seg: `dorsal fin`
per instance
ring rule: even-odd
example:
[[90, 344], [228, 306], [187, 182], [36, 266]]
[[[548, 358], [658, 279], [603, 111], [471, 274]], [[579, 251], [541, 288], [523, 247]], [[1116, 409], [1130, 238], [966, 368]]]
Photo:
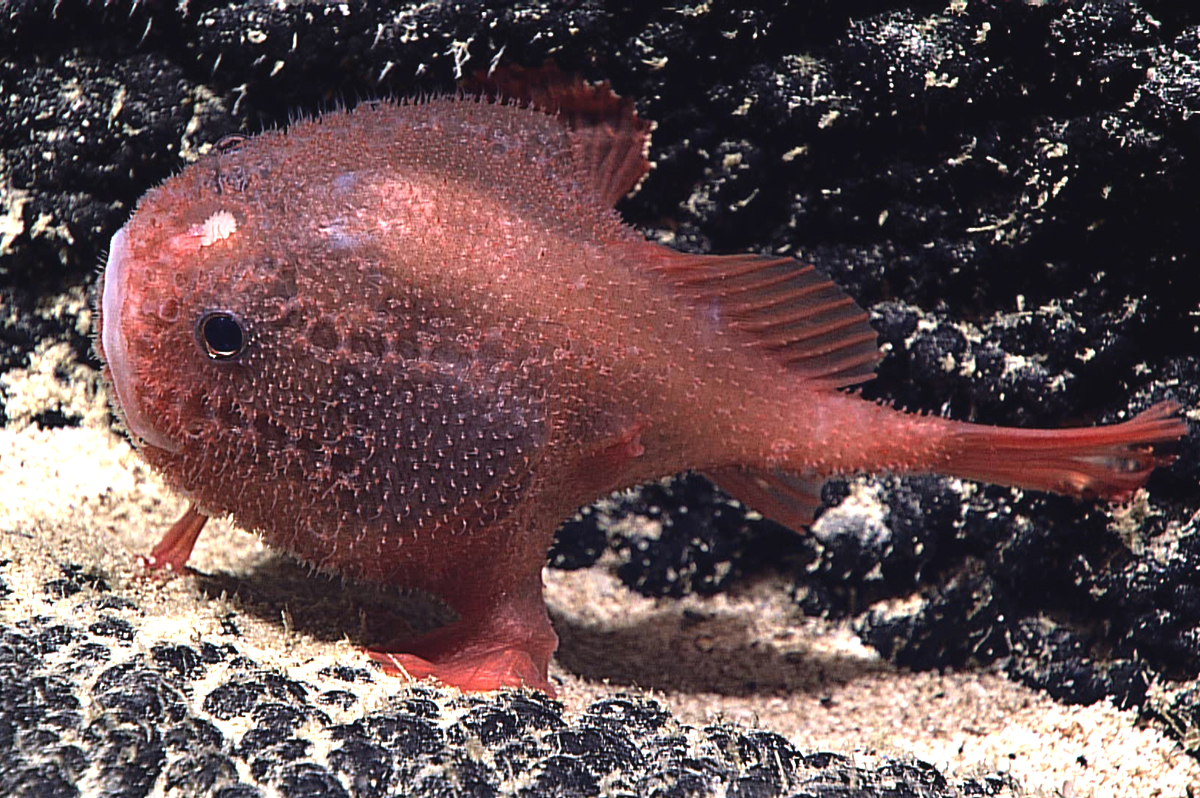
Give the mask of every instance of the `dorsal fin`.
[[539, 68], [529, 69], [514, 65], [498, 68], [489, 74], [481, 72], [463, 83], [463, 90], [501, 101], [508, 100], [537, 109], [556, 117], [569, 129], [574, 159], [580, 171], [579, 178], [593, 189], [604, 204], [610, 207], [636, 187], [652, 167], [647, 157], [653, 122], [638, 118], [633, 100], [616, 95], [607, 82], [588, 84], [581, 77], [564, 73], [551, 61]]
[[856, 384], [872, 378], [880, 356], [876, 331], [869, 325], [866, 313], [855, 304], [854, 300], [814, 268], [790, 258], [768, 257], [749, 254], [717, 256], [680, 253], [663, 247], [642, 255], [651, 270], [660, 274], [695, 305], [743, 339], [746, 346], [766, 350], [804, 378], [832, 388]]

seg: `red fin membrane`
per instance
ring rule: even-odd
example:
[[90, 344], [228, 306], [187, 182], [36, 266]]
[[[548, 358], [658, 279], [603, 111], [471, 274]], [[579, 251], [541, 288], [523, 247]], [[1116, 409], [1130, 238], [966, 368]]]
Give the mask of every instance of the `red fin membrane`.
[[367, 650], [368, 656], [382, 667], [385, 673], [414, 680], [434, 679], [444, 685], [455, 687], [464, 691], [492, 691], [508, 687], [526, 687], [539, 690], [552, 697], [556, 697], [556, 691], [547, 676], [548, 654], [545, 662], [536, 662], [531, 654], [519, 647], [502, 647], [453, 650], [460, 632], [448, 626], [446, 630], [436, 630], [412, 644], [420, 653], [396, 653], [378, 650]]
[[1188, 430], [1186, 423], [1177, 417], [1180, 405], [1167, 401], [1155, 405], [1128, 421], [1114, 425], [1073, 429], [1036, 430], [963, 425], [959, 431], [961, 449], [953, 454], [939, 470], [967, 478], [1036, 490], [1116, 501], [1127, 501], [1156, 468], [1173, 462], [1175, 455], [1159, 451], [1157, 447], [1175, 444]]
[[139, 558], [142, 565], [150, 572], [159, 572], [165, 570], [173, 572], [182, 572], [209, 517], [199, 512], [194, 505], [189, 505], [187, 511], [175, 522], [149, 554]]
[[499, 68], [490, 74], [480, 73], [463, 83], [464, 90], [501, 100], [509, 100], [536, 108], [558, 118], [570, 130], [574, 159], [580, 170], [580, 179], [594, 190], [606, 206], [611, 206], [636, 187], [651, 168], [647, 154], [653, 123], [638, 118], [633, 101], [615, 94], [608, 83], [589, 84], [578, 76], [563, 73], [551, 62], [535, 70], [513, 65]]
[[650, 268], [659, 273], [696, 306], [718, 317], [727, 329], [741, 337], [746, 346], [765, 350], [804, 378], [828, 388], [850, 386], [871, 379], [880, 357], [876, 331], [868, 323], [867, 316], [846, 293], [813, 268], [793, 259], [745, 255], [716, 256], [684, 254], [661, 248], [650, 259]]
[[549, 662], [557, 645], [557, 637], [549, 620], [542, 595], [540, 567], [524, 587], [514, 581], [510, 591], [482, 602], [476, 602], [460, 608], [461, 620], [414, 639], [366, 651], [386, 672], [414, 679], [430, 678], [465, 691], [489, 691], [509, 687], [527, 687], [543, 691], [552, 697], [556, 692], [548, 677]]
[[815, 477], [781, 471], [761, 471], [738, 468], [727, 468], [708, 471], [704, 474], [722, 489], [765, 517], [794, 530], [805, 529], [812, 524], [814, 514], [821, 504], [821, 488], [825, 480]]

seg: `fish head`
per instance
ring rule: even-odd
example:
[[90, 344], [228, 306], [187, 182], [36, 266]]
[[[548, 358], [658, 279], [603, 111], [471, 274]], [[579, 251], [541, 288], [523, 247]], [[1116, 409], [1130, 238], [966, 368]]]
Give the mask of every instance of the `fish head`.
[[99, 292], [96, 347], [118, 411], [135, 443], [151, 460], [196, 451], [240, 425], [251, 424], [257, 386], [261, 384], [270, 329], [275, 329], [295, 286], [289, 286], [285, 268], [268, 268], [264, 229], [252, 201], [216, 190], [211, 170], [201, 168], [184, 172], [146, 195], [133, 217], [112, 238]]

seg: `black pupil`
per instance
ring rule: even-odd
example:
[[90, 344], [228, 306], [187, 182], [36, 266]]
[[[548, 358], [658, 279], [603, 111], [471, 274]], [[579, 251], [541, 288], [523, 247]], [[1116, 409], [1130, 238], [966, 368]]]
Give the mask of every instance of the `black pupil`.
[[215, 359], [226, 359], [234, 357], [241, 352], [244, 345], [244, 335], [238, 320], [228, 313], [216, 313], [209, 316], [202, 321], [200, 330], [202, 341], [209, 356]]

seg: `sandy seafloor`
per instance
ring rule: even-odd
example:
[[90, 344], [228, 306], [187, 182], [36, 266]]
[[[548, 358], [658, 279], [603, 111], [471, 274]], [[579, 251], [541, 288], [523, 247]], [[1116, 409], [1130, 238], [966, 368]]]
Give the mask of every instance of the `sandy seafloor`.
[[[1200, 765], [1158, 729], [1104, 703], [1086, 707], [1063, 705], [988, 670], [943, 673], [904, 673], [885, 663], [843, 626], [803, 617], [789, 603], [787, 585], [780, 577], [762, 577], [717, 598], [646, 599], [621, 586], [605, 559], [589, 570], [546, 572], [548, 603], [563, 641], [552, 671], [569, 716], [606, 694], [642, 692], [670, 707], [680, 722], [700, 726], [717, 720], [776, 731], [803, 751], [837, 751], [867, 765], [882, 756], [912, 756], [931, 763], [950, 778], [1008, 773], [1027, 796], [1192, 796], [1200, 782]], [[198, 574], [165, 581], [142, 578], [136, 559], [184, 508], [111, 427], [96, 373], [72, 363], [68, 353], [47, 348], [29, 370], [5, 376], [11, 420], [0, 432], [0, 554], [10, 595], [1, 605], [5, 625], [38, 615], [77, 614], [83, 605], [49, 601], [41, 585], [67, 562], [80, 566], [142, 609], [129, 618], [136, 628], [134, 647], [143, 650], [163, 641], [194, 642], [219, 635], [222, 618], [232, 611], [239, 619], [238, 650], [270, 668], [311, 680], [332, 663], [369, 667], [350, 640], [363, 626], [385, 622], [371, 614], [382, 604], [395, 613], [399, 604], [336, 583], [272, 553], [254, 537], [221, 521], [210, 523], [191, 561]], [[21, 422], [24, 414], [51, 406], [69, 408], [86, 419], [79, 428], [44, 430]], [[360, 713], [407, 689], [400, 681], [364, 685]]]

